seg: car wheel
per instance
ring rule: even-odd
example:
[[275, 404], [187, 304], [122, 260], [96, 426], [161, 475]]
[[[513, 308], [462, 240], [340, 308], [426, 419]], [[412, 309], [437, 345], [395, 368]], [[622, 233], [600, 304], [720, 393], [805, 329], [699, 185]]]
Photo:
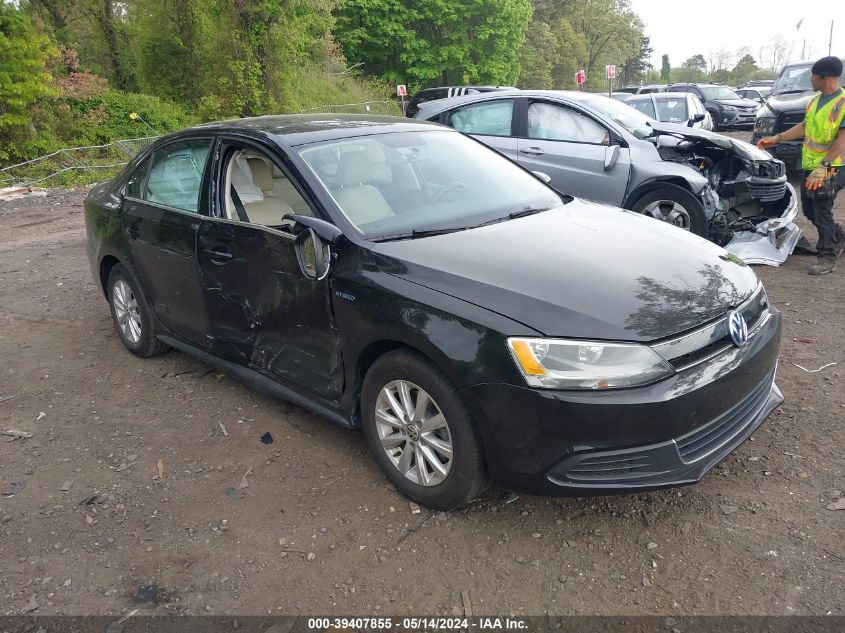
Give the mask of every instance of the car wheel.
[[708, 224], [702, 203], [692, 194], [681, 187], [668, 183], [664, 183], [649, 191], [640, 197], [633, 203], [631, 210], [668, 223], [703, 237], [708, 237]]
[[153, 325], [154, 321], [151, 310], [133, 277], [123, 265], [117, 264], [111, 269], [107, 284], [109, 301], [112, 317], [121, 340], [129, 351], [140, 357], [150, 357], [164, 352], [168, 347], [156, 338]]
[[376, 361], [368, 372], [363, 384], [361, 404], [363, 428], [370, 451], [389, 480], [406, 496], [428, 507], [443, 510], [456, 509], [480, 494], [487, 486], [487, 476], [480, 439], [466, 408], [456, 389], [442, 371], [426, 360], [406, 351], [389, 352]]

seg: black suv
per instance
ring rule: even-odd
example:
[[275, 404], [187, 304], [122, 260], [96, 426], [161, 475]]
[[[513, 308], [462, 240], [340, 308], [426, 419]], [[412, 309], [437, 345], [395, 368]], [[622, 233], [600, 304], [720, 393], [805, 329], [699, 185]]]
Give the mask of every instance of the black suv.
[[[814, 94], [810, 79], [812, 66], [816, 60], [808, 60], [789, 64], [783, 68], [775, 82], [765, 104], [757, 112], [752, 142], [755, 143], [764, 136], [782, 133], [804, 120], [806, 109]], [[804, 138], [791, 141], [786, 141], [766, 148], [769, 152], [786, 163], [789, 168], [800, 168], [801, 149]], [[841, 77], [839, 83], [845, 87], [845, 77]]]
[[744, 99], [725, 86], [713, 84], [698, 84], [681, 83], [670, 85], [665, 92], [690, 92], [698, 96], [713, 119], [714, 132], [724, 128], [747, 126], [754, 126], [756, 111], [759, 107], [759, 103], [749, 99]]
[[408, 118], [414, 118], [419, 110], [421, 104], [427, 102], [436, 100], [499, 90], [513, 90], [517, 88], [502, 86], [453, 86], [451, 87], [445, 87], [429, 88], [421, 90], [412, 97], [409, 102], [405, 113]]

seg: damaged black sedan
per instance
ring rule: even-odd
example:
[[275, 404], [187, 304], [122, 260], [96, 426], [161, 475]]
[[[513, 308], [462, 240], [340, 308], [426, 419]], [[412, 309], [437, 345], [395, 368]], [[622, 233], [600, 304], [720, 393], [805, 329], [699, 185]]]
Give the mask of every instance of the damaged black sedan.
[[[507, 91], [424, 103], [416, 118], [439, 122], [476, 137], [524, 167], [548, 174], [551, 184], [563, 193], [636, 211], [710, 239], [750, 264], [780, 265], [793, 252], [801, 233], [793, 221], [798, 213], [797, 195], [788, 183], [783, 163], [748, 143], [693, 127], [656, 121], [626, 104], [598, 94], [557, 91]], [[688, 125], [695, 125], [697, 118], [692, 117]]]
[[198, 127], [164, 137], [138, 156], [117, 178], [92, 189], [84, 205], [91, 272], [107, 298], [120, 340], [135, 356], [150, 357], [171, 347], [193, 355], [260, 390], [295, 403], [343, 426], [362, 429], [374, 458], [391, 482], [410, 498], [434, 508], [456, 508], [480, 493], [489, 482], [544, 494], [584, 494], [634, 491], [694, 483], [745, 440], [782, 400], [775, 378], [782, 320], [750, 267], [712, 243], [638, 215], [560, 195], [537, 177], [475, 141], [442, 126], [388, 117], [318, 115], [245, 119]]

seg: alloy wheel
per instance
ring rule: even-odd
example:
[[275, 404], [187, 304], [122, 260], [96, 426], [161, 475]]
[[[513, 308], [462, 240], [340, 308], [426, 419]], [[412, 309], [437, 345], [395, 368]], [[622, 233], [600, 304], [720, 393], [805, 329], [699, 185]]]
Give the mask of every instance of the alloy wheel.
[[116, 321], [125, 339], [134, 345], [140, 341], [142, 332], [141, 323], [141, 319], [137, 300], [128, 284], [123, 279], [118, 279], [113, 286], [112, 296]]
[[668, 223], [688, 231], [691, 231], [691, 221], [689, 212], [682, 205], [675, 201], [669, 200], [658, 200], [646, 206], [642, 211], [642, 213], [664, 222]]
[[440, 408], [431, 396], [416, 384], [401, 379], [387, 384], [380, 391], [375, 404], [375, 417], [378, 439], [391, 462], [404, 477], [416, 484], [423, 486], [435, 486], [443, 482], [449, 474], [453, 460], [453, 445], [448, 423]]

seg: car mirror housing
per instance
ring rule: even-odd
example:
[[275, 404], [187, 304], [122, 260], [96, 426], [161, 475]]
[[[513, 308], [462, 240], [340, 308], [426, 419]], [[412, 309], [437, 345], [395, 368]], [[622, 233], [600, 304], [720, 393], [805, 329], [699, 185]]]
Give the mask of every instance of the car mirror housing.
[[689, 119], [688, 123], [688, 127], [693, 127], [694, 124], [705, 120], [705, 115], [701, 113], [696, 113], [698, 114], [693, 115], [693, 117]]
[[317, 281], [324, 279], [330, 271], [331, 251], [329, 244], [321, 239], [315, 230], [311, 228], [307, 228], [297, 236], [295, 246], [297, 257], [302, 273], [310, 279]]
[[323, 240], [328, 243], [334, 245], [338, 244], [341, 240], [343, 236], [343, 232], [334, 225], [315, 217], [292, 214], [288, 214], [283, 217], [311, 230]]

